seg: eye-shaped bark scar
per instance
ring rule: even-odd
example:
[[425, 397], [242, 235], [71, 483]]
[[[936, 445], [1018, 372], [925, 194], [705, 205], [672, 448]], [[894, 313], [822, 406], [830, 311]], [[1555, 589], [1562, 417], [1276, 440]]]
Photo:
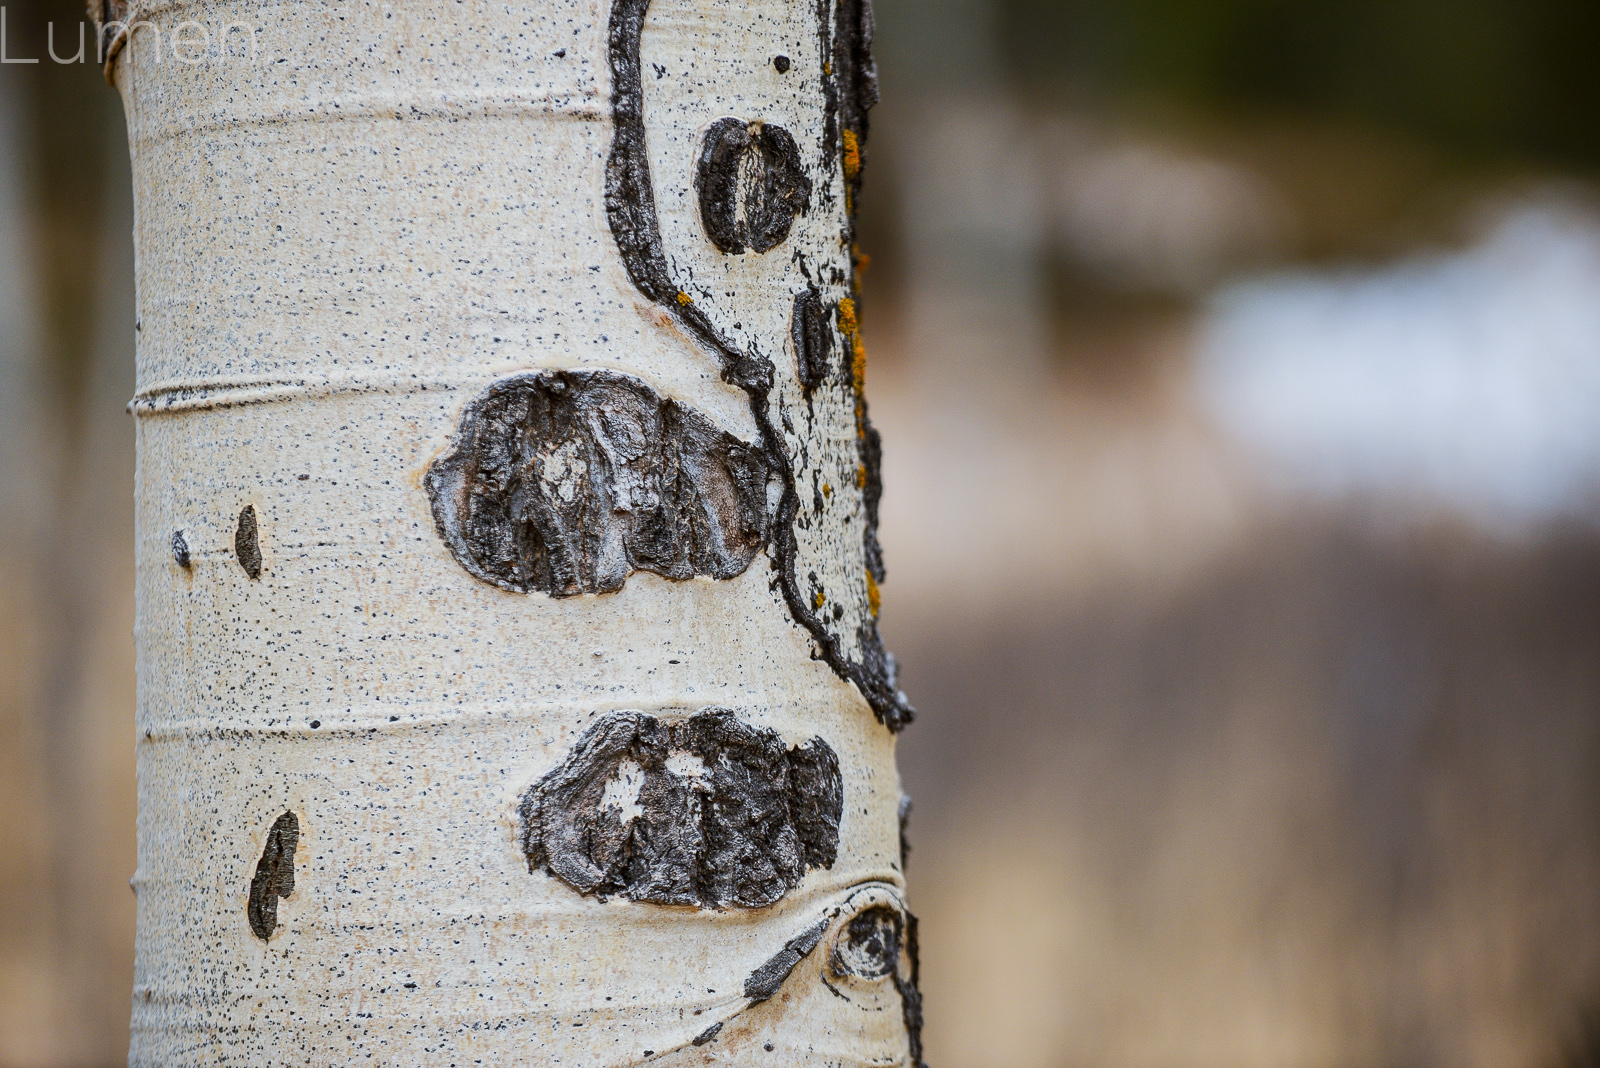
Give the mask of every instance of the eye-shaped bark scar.
[[530, 871], [544, 870], [581, 893], [605, 897], [613, 894], [660, 905], [759, 908], [775, 903], [798, 884], [809, 868], [830, 868], [836, 859], [843, 792], [837, 755], [820, 737], [789, 749], [775, 732], [750, 726], [725, 709], [711, 709], [670, 724], [638, 711], [608, 714], [584, 733], [566, 760], [527, 791], [520, 805], [524, 849]]
[[803, 171], [798, 147], [792, 135], [781, 126], [761, 122], [750, 123], [732, 117], [717, 120], [706, 132], [695, 178], [702, 221], [708, 236], [719, 250], [729, 254], [769, 252], [787, 238], [795, 217], [809, 208], [812, 184]]
[[[767, 468], [779, 488], [779, 499], [768, 529], [779, 589], [793, 619], [813, 635], [820, 658], [859, 689], [881, 723], [895, 732], [910, 724], [916, 712], [898, 686], [895, 661], [884, 648], [877, 627], [872, 588], [886, 577], [877, 537], [881, 449], [860, 390], [854, 398], [865, 521], [862, 538], [872, 612], [855, 629], [855, 651], [849, 649], [830, 612], [799, 579], [796, 525], [802, 512], [796, 474], [773, 397], [776, 366], [757, 341], [736, 345], [679, 284], [663, 245], [645, 128], [645, 91], [640, 45], [651, 0], [611, 0], [607, 47], [610, 65], [613, 136], [605, 167], [605, 214], [628, 277], [642, 294], [662, 308], [686, 334], [719, 360], [723, 380], [745, 392]], [[823, 115], [822, 157], [840, 167], [846, 181], [847, 207], [840, 237], [845, 248], [854, 242], [853, 202], [859, 187], [868, 110], [877, 100], [876, 70], [871, 57], [873, 22], [869, 0], [816, 0]], [[715, 241], [746, 242], [736, 226], [730, 237], [725, 222], [737, 213], [738, 195], [726, 193], [730, 173], [737, 189], [739, 171], [723, 165], [715, 182], [697, 179], [703, 221]], [[817, 364], [830, 356], [809, 310], [800, 306], [791, 322], [801, 366], [801, 385], [809, 398], [827, 372]], [[722, 119], [712, 125], [725, 133], [707, 137], [701, 155], [731, 158], [741, 136], [752, 137], [750, 126], [737, 119]], [[856, 338], [846, 352], [855, 361]]]
[[559, 371], [515, 376], [498, 382], [466, 406], [450, 448], [430, 465], [425, 481], [438, 530], [457, 561], [473, 576], [512, 592], [540, 591], [559, 597], [617, 591], [634, 570], [647, 570], [676, 581], [702, 575], [725, 580], [742, 573], [766, 543], [768, 466], [764, 453], [722, 430], [704, 416], [628, 376], [606, 371]]
[[917, 1068], [924, 1068], [921, 1033], [923, 1022], [917, 918], [907, 911], [879, 905], [864, 909], [850, 919], [836, 937], [830, 956], [829, 969], [836, 978], [872, 981], [887, 979], [892, 982], [900, 998], [903, 1017], [909, 1039], [909, 1064]]

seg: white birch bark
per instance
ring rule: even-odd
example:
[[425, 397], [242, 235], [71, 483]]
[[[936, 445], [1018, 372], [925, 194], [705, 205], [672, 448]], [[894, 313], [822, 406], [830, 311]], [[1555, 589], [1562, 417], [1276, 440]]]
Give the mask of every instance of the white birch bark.
[[[125, 100], [134, 169], [138, 295], [138, 935], [132, 1065], [885, 1065], [920, 1061], [913, 924], [905, 910], [894, 733], [910, 716], [876, 640], [875, 442], [862, 401], [850, 220], [872, 83], [860, 0], [590, 0], [368, 3], [104, 2], [109, 74]], [[763, 245], [790, 213], [789, 232], [768, 251], [727, 251], [712, 238]], [[718, 175], [738, 196], [717, 201]]]

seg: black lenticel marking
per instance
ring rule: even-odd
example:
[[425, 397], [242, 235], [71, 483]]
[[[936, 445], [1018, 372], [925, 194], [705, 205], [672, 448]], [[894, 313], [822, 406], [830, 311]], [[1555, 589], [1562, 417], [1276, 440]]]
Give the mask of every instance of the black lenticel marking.
[[719, 1022], [714, 1024], [701, 1033], [692, 1040], [692, 1045], [697, 1047], [705, 1045], [709, 1043], [715, 1039], [723, 1028], [723, 1023]]
[[773, 65], [777, 72], [781, 74], [787, 73], [791, 67], [791, 61], [788, 56], [779, 54], [773, 58]]
[[268, 940], [277, 926], [277, 904], [279, 899], [291, 897], [294, 891], [294, 860], [298, 845], [299, 829], [298, 820], [293, 812], [284, 812], [270, 828], [262, 854], [251, 880], [247, 914], [251, 929], [259, 939]]
[[758, 908], [774, 904], [800, 882], [808, 868], [828, 868], [836, 861], [843, 784], [836, 754], [820, 737], [789, 749], [775, 732], [746, 725], [727, 710], [711, 709], [669, 724], [641, 712], [618, 712], [603, 717], [581, 737], [565, 761], [529, 789], [522, 799], [523, 845], [530, 871], [544, 870], [582, 894], [604, 897], [612, 894], [661, 905]]
[[262, 568], [262, 558], [256, 512], [253, 505], [246, 505], [240, 512], [235, 535], [234, 544], [236, 556], [241, 566], [251, 580], [260, 580]]
[[606, 371], [559, 371], [515, 376], [497, 383], [467, 405], [450, 448], [431, 465], [425, 479], [438, 531], [457, 561], [476, 578], [512, 592], [543, 592], [559, 597], [617, 591], [634, 570], [647, 570], [677, 581], [701, 575], [724, 580], [741, 574], [766, 544], [768, 517], [766, 457], [692, 409], [661, 397], [640, 380]]

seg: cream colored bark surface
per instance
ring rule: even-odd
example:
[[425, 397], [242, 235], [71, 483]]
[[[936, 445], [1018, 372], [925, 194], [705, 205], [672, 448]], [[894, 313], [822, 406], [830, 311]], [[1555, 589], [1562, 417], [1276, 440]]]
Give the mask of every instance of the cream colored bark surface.
[[[868, 96], [862, 12], [807, 0], [156, 4], [129, 12], [110, 69], [127, 111], [136, 192], [138, 374], [139, 928], [131, 1062], [135, 1065], [901, 1064], [917, 1061], [914, 923], [905, 912], [893, 732], [910, 717], [876, 637], [875, 444], [862, 399], [849, 220]], [[706, 139], [733, 129], [731, 224], [749, 234], [775, 204], [794, 217], [770, 250], [728, 252], [708, 237]], [[792, 136], [799, 175], [783, 179], [772, 126]], [[656, 254], [628, 245], [642, 220], [655, 227]], [[642, 123], [642, 154], [618, 134], [631, 117]]]

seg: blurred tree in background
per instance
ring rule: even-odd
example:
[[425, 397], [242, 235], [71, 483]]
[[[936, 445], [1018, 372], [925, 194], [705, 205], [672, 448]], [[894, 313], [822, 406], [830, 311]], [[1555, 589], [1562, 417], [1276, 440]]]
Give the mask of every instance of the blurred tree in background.
[[1283, 115], [1357, 121], [1475, 157], [1521, 156], [1568, 166], [1592, 167], [1600, 163], [1600, 65], [1593, 54], [1600, 39], [1600, 5], [1586, 0], [1121, 0], [999, 0], [1005, 49], [1019, 82], [1034, 92], [1127, 97], [1238, 116]]

